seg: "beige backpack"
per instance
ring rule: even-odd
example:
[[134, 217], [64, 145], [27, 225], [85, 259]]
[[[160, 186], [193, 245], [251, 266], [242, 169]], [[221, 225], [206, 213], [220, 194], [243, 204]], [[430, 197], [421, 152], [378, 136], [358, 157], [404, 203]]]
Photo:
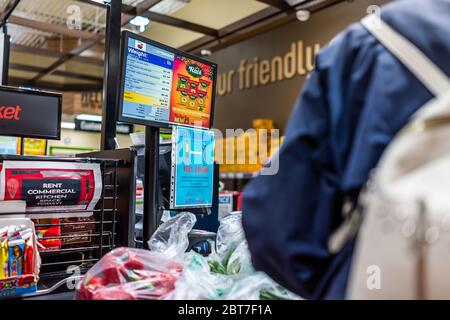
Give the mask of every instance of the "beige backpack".
[[363, 19], [362, 24], [424, 84], [433, 94], [434, 98], [419, 109], [386, 149], [365, 190], [361, 195], [359, 204], [363, 208], [362, 223], [359, 229], [352, 264], [347, 291], [347, 299], [450, 299], [450, 79], [420, 51], [415, 46], [377, 17], [372, 15]]

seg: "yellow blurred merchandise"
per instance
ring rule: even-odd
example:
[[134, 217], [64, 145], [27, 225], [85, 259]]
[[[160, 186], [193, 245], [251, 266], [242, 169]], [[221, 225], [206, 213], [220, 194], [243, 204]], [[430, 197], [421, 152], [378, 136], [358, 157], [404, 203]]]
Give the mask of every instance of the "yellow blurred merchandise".
[[249, 130], [238, 135], [216, 140], [216, 147], [221, 148], [219, 152], [216, 152], [216, 159], [220, 164], [220, 172], [225, 173], [229, 172], [248, 173], [258, 172], [266, 162], [270, 159], [273, 154], [277, 152], [282, 140], [272, 136], [272, 130], [276, 129], [273, 119], [254, 119], [252, 123], [254, 130]]
[[28, 138], [24, 138], [22, 139], [18, 139], [18, 143], [17, 148], [19, 154], [20, 154], [21, 146], [22, 140], [24, 144], [24, 154], [27, 155], [43, 156], [46, 155], [47, 144], [47, 140], [45, 139]]
[[252, 122], [252, 127], [255, 129], [266, 129], [270, 130], [271, 129], [275, 129], [275, 125], [274, 120], [270, 119], [254, 119]]

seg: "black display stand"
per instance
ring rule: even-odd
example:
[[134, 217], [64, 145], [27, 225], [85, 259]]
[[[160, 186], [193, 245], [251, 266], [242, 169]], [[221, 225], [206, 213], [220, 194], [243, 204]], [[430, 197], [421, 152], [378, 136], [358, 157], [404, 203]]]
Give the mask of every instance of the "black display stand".
[[144, 197], [143, 220], [143, 234], [144, 248], [149, 249], [148, 241], [157, 228], [157, 220], [159, 207], [158, 206], [159, 171], [159, 128], [156, 127], [146, 126], [145, 133], [145, 162]]
[[122, 8], [122, 1], [118, 0], [113, 0], [106, 6], [107, 10], [107, 16], [105, 42], [105, 63], [104, 70], [103, 93], [103, 98], [102, 119], [103, 119], [101, 135], [101, 150], [114, 150], [116, 147], [115, 137], [116, 137], [118, 93], [119, 89], [120, 67], [120, 39]]
[[5, 38], [4, 41], [3, 62], [2, 66], [0, 66], [2, 69], [2, 79], [0, 79], [0, 85], [8, 85], [9, 73], [9, 64], [10, 44], [10, 37], [7, 33], [7, 30], [6, 25], [3, 25], [3, 33]]

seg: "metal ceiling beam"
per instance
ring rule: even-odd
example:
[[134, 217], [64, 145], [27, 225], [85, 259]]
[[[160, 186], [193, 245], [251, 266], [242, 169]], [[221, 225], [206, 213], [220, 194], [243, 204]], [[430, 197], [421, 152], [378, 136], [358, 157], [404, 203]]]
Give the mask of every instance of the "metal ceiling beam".
[[[136, 7], [128, 6], [129, 8], [127, 9], [125, 5], [122, 5], [122, 12], [126, 13], [136, 16], [136, 15], [140, 15], [141, 13], [146, 11], [153, 7], [162, 1], [163, 0], [146, 0], [136, 5]], [[130, 13], [130, 8], [133, 11]]]
[[210, 43], [219, 41], [220, 37], [222, 37], [226, 34], [239, 30], [247, 28], [250, 25], [261, 21], [265, 21], [269, 18], [274, 16], [280, 14], [280, 10], [274, 7], [268, 7], [234, 23], [231, 24], [219, 30], [219, 39], [209, 36], [205, 36], [200, 38], [178, 48], [183, 51], [193, 52], [198, 49], [202, 49], [205, 45]]
[[[218, 36], [218, 33], [216, 29], [210, 28], [197, 24], [193, 23], [180, 19], [158, 13], [149, 11], [148, 10], [152, 7], [162, 1], [160, 0], [147, 0], [149, 1], [144, 1], [135, 7], [128, 5], [122, 4], [122, 11], [128, 20], [127, 22], [137, 15], [144, 16], [148, 18], [153, 21], [168, 25], [175, 27], [182, 28], [187, 30], [205, 34], [214, 37]], [[76, 0], [85, 3], [90, 3], [94, 5], [99, 5], [104, 7], [105, 5], [100, 4], [91, 0]]]
[[107, 6], [103, 3], [98, 2], [91, 0], [75, 0], [78, 2], [87, 4], [103, 8], [104, 8]]
[[[73, 49], [68, 53], [62, 55], [59, 60], [58, 60], [51, 65], [40, 72], [32, 79], [32, 83], [38, 82], [41, 78], [50, 73], [54, 71], [63, 64], [70, 60], [75, 58], [79, 56], [83, 52], [87, 50], [99, 42], [105, 37], [105, 33], [101, 32], [89, 40], [84, 41], [81, 45]], [[138, 15], [140, 11], [144, 12], [148, 10], [153, 6], [161, 1], [157, 1], [152, 0], [150, 1], [144, 1], [136, 12]], [[126, 24], [130, 20], [134, 17], [132, 16], [128, 16], [126, 17], [122, 17], [122, 26]]]
[[54, 24], [36, 20], [26, 18], [13, 15], [11, 15], [8, 20], [8, 22], [13, 24], [23, 26], [34, 29], [40, 30], [45, 32], [54, 33], [65, 35], [69, 37], [85, 39], [90, 39], [96, 35], [95, 33], [79, 30], [74, 29], [70, 29], [65, 27]]
[[255, 28], [267, 25], [270, 21], [283, 19], [288, 15], [284, 12], [274, 7], [269, 7], [243, 19], [225, 27], [219, 31], [219, 37], [215, 38], [209, 38], [204, 37], [198, 40], [194, 41], [183, 46], [181, 50], [197, 53], [202, 49], [209, 49], [221, 44], [228, 44], [232, 37], [238, 38], [245, 34], [250, 34]]
[[16, 77], [10, 77], [8, 83], [9, 85], [26, 87], [30, 87], [40, 89], [48, 89], [58, 91], [96, 91], [101, 90], [103, 84], [60, 84], [52, 82], [44, 81], [40, 81], [38, 85], [32, 83], [30, 80], [22, 78]]
[[308, 10], [313, 13], [348, 0], [308, 0], [303, 3], [294, 7], [289, 7], [288, 11], [281, 11], [277, 9], [272, 13], [268, 10], [266, 16], [263, 15], [260, 19], [254, 19], [254, 16], [264, 12], [264, 10], [224, 28], [219, 31], [219, 37], [216, 39], [209, 40], [204, 36], [204, 43], [197, 40], [182, 47], [182, 51], [188, 49], [189, 52], [194, 53], [199, 53], [201, 49], [218, 50], [249, 38], [253, 37], [258, 34], [274, 28], [296, 20], [296, 16], [295, 11], [301, 9]]
[[32, 83], [35, 83], [48, 74], [52, 73], [54, 71], [62, 65], [71, 59], [77, 56], [83, 52], [90, 48], [104, 37], [103, 33], [97, 35], [91, 40], [84, 41], [81, 45], [71, 50], [67, 53], [63, 54], [59, 59], [46, 68], [45, 68], [34, 77], [31, 79]]
[[181, 28], [187, 30], [196, 32], [215, 37], [219, 36], [218, 35], [218, 30], [214, 29], [197, 24], [186, 21], [169, 16], [149, 11], [147, 11], [140, 14], [142, 16], [149, 18], [150, 20], [175, 27]]
[[8, 4], [5, 6], [5, 10], [0, 15], [0, 27], [2, 27], [6, 22], [13, 12], [17, 6], [19, 4], [20, 0], [10, 0]]
[[258, 0], [256, 1], [264, 3], [273, 7], [275, 7], [281, 10], [286, 10], [290, 8], [290, 5], [286, 2], [283, 0]]
[[[11, 44], [11, 51], [21, 52], [23, 53], [37, 55], [52, 57], [60, 58], [65, 54], [62, 52], [40, 48], [15, 44]], [[103, 59], [93, 58], [95, 57], [81, 56], [77, 56], [72, 58], [72, 60], [77, 62], [102, 66], [104, 65]]]
[[[56, 70], [51, 74], [57, 76], [73, 78], [101, 83], [104, 79], [102, 77], [89, 75], [77, 72], [68, 71], [62, 70]], [[40, 67], [27, 65], [15, 63], [11, 63], [9, 67], [10, 69], [37, 73], [41, 71], [43, 69]]]
[[[81, 3], [83, 3], [94, 6], [99, 7], [106, 9], [106, 6], [109, 5], [104, 2], [99, 2], [91, 0], [74, 0]], [[135, 7], [130, 5], [122, 4], [121, 9], [122, 7], [121, 11], [124, 13], [128, 13], [127, 12], [131, 14]], [[163, 1], [161, 0], [152, 0], [158, 2]]]

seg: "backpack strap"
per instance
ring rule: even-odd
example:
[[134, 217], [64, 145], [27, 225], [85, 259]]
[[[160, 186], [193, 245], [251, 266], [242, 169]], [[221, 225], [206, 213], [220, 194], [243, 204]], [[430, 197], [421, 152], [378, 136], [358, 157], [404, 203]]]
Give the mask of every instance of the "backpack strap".
[[383, 21], [379, 16], [372, 14], [362, 19], [361, 22], [366, 29], [387, 49], [403, 63], [405, 67], [409, 69], [423, 84], [434, 96], [440, 96], [450, 91], [450, 80], [442, 70], [437, 66], [413, 44]]
[[[419, 109], [415, 117], [420, 119], [440, 114], [442, 110], [447, 111], [447, 106], [442, 103], [436, 103], [436, 101], [444, 100], [448, 98], [450, 90], [450, 80], [444, 72], [413, 44], [383, 21], [379, 16], [373, 14], [365, 17], [361, 21], [364, 27], [389, 51], [436, 97], [440, 98], [434, 99], [423, 107]], [[335, 254], [339, 252], [348, 241], [356, 236], [362, 220], [362, 209], [358, 203], [354, 204], [347, 201], [343, 207], [342, 211], [344, 218], [344, 222], [333, 232], [328, 240], [328, 248], [329, 252]]]

